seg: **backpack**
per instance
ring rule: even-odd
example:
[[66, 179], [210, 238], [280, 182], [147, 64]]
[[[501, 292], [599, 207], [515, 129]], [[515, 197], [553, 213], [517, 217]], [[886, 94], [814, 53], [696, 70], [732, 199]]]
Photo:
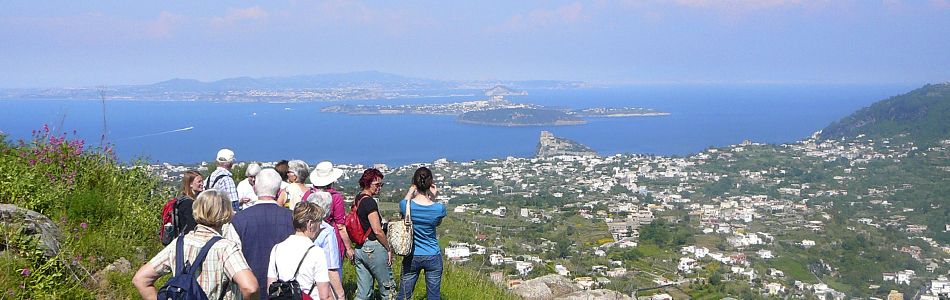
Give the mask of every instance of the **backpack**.
[[[307, 250], [301, 259], [295, 272], [293, 277], [286, 281], [280, 279], [279, 272], [279, 268], [275, 267], [278, 279], [268, 286], [268, 298], [272, 300], [301, 300], [310, 298], [308, 294], [305, 298], [303, 293], [298, 282], [295, 280], [300, 268], [306, 257], [314, 246], [312, 244]], [[313, 292], [313, 285], [310, 290], [310, 294]], [[316, 283], [314, 282], [314, 287]]]
[[221, 174], [212, 181], [210, 176], [206, 178], [205, 183], [205, 189], [210, 189], [214, 188], [214, 186], [221, 178], [226, 177], [231, 177], [231, 175], [225, 174]]
[[163, 223], [160, 233], [161, 241], [163, 246], [167, 246], [180, 233], [181, 227], [180, 221], [178, 215], [178, 202], [176, 197], [170, 200], [163, 206], [161, 218]]
[[344, 218], [344, 225], [351, 242], [358, 244], [363, 244], [367, 238], [369, 230], [364, 231], [359, 219], [357, 212], [360, 203], [360, 201], [371, 196], [364, 194], [352, 207], [350, 212]]
[[207, 295], [198, 283], [196, 271], [202, 264], [207, 254], [214, 243], [222, 238], [219, 236], [215, 236], [206, 243], [201, 249], [198, 255], [193, 262], [188, 262], [184, 260], [184, 237], [177, 239], [176, 260], [175, 266], [176, 270], [175, 275], [168, 280], [157, 292], [157, 299], [190, 300], [204, 300], [208, 299]]

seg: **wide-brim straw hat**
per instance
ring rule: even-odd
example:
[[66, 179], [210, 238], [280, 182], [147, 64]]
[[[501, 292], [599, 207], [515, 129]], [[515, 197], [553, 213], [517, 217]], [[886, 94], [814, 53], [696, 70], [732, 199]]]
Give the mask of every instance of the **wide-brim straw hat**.
[[334, 168], [331, 162], [327, 161], [323, 161], [318, 164], [311, 173], [309, 177], [311, 183], [315, 186], [326, 186], [334, 182], [343, 175], [343, 170], [336, 168]]

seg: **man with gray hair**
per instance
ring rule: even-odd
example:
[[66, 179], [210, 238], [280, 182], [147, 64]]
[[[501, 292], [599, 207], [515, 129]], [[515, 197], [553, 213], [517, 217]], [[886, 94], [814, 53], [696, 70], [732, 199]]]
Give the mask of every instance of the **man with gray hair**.
[[247, 168], [245, 172], [246, 178], [237, 184], [237, 191], [241, 206], [241, 210], [245, 209], [253, 205], [257, 202], [258, 198], [254, 190], [254, 188], [256, 177], [262, 169], [258, 163], [252, 163]]
[[231, 176], [233, 176], [230, 170], [233, 166], [234, 162], [234, 152], [226, 148], [222, 148], [217, 154], [215, 161], [217, 168], [208, 176], [204, 185], [205, 189], [216, 189], [225, 192], [228, 196], [232, 204], [233, 209], [236, 211], [240, 210], [240, 203], [235, 183]]
[[[243, 246], [242, 251], [251, 269], [257, 278], [261, 291], [267, 291], [267, 281], [268, 265], [272, 248], [289, 236], [295, 233], [292, 220], [292, 211], [278, 205], [276, 199], [280, 187], [281, 177], [274, 169], [268, 168], [261, 171], [257, 174], [254, 187], [258, 198], [257, 203], [237, 213], [231, 222], [240, 239]], [[261, 299], [266, 299], [267, 293], [261, 293]]]

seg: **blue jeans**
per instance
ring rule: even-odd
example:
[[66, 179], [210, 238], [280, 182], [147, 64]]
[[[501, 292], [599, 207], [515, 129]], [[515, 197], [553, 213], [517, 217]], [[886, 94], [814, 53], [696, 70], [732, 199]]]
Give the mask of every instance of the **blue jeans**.
[[357, 290], [355, 296], [355, 300], [364, 300], [371, 299], [374, 290], [373, 286], [374, 280], [380, 285], [380, 294], [383, 299], [391, 299], [392, 290], [395, 286], [392, 270], [387, 261], [389, 257], [385, 248], [377, 241], [371, 241], [367, 240], [360, 249], [356, 249], [355, 254], [355, 258], [357, 278]]
[[413, 291], [421, 271], [425, 271], [426, 292], [428, 300], [440, 299], [440, 290], [443, 267], [443, 263], [441, 255], [413, 255], [404, 257], [402, 264], [402, 270], [401, 282], [397, 299], [411, 299]]

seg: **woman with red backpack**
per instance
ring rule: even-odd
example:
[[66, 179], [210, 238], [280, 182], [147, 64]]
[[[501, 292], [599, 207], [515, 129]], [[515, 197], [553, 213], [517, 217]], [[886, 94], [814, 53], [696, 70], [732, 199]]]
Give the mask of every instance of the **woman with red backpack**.
[[353, 207], [362, 227], [362, 233], [367, 237], [361, 242], [362, 234], [359, 236], [351, 235], [351, 240], [355, 249], [354, 261], [356, 265], [357, 281], [357, 290], [355, 296], [355, 300], [366, 300], [372, 298], [374, 281], [380, 285], [380, 296], [384, 299], [389, 299], [395, 286], [391, 265], [393, 261], [390, 246], [382, 227], [382, 218], [379, 212], [377, 202], [373, 197], [379, 193], [383, 185], [383, 174], [375, 168], [365, 170], [359, 181], [362, 191], [356, 197], [356, 201]]

